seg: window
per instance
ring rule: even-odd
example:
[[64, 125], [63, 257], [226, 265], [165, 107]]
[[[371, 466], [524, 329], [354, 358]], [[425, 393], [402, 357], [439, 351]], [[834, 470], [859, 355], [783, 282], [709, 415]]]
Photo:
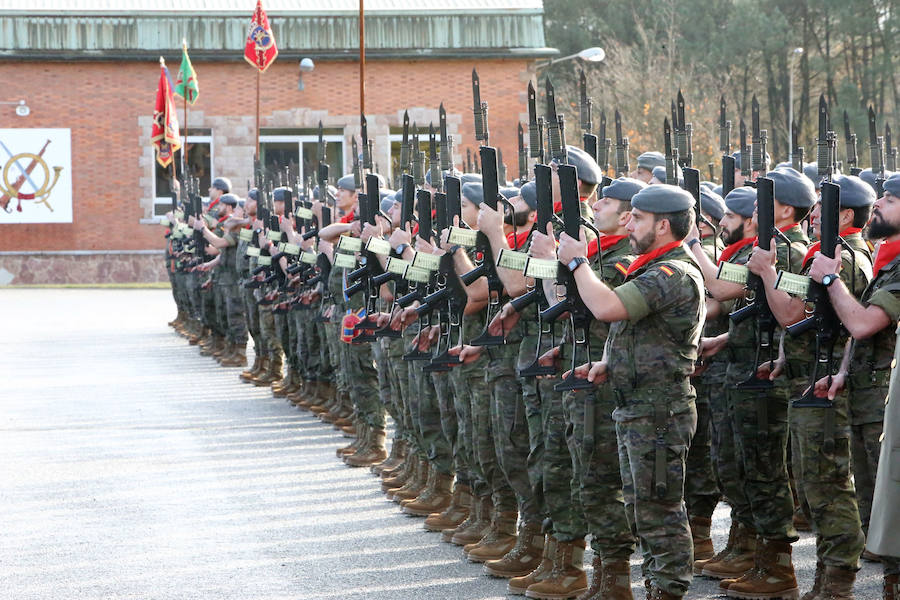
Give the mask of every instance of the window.
[[[206, 197], [213, 178], [212, 168], [213, 160], [212, 136], [207, 131], [207, 135], [190, 135], [186, 140], [188, 169], [192, 176], [199, 178], [199, 188], [202, 195]], [[153, 218], [163, 216], [171, 209], [171, 166], [164, 169], [154, 158], [154, 199]], [[182, 176], [182, 170], [181, 149], [175, 153], [174, 161], [176, 176], [181, 182]]]
[[[317, 132], [292, 133], [280, 131], [277, 135], [269, 134], [264, 130], [260, 138], [260, 157], [267, 181], [271, 181], [275, 185], [294, 185], [299, 177], [302, 181], [308, 178], [315, 184], [317, 161], [317, 149], [318, 137]], [[329, 133], [322, 136], [326, 144], [326, 161], [329, 166], [329, 177], [332, 184], [344, 174], [343, 137], [341, 133]]]
[[[390, 172], [387, 176], [394, 189], [399, 189], [401, 172], [400, 163], [400, 159], [402, 139], [402, 128], [397, 128], [391, 127], [389, 136], [391, 153]], [[425, 165], [426, 171], [429, 167], [429, 134], [427, 129], [419, 128], [419, 150], [425, 153]], [[410, 145], [412, 142], [412, 128], [410, 128], [409, 139]], [[436, 142], [440, 144], [440, 135], [436, 135]], [[439, 145], [436, 151], [440, 152]], [[448, 136], [451, 140], [453, 136]], [[414, 160], [411, 156], [409, 160]]]

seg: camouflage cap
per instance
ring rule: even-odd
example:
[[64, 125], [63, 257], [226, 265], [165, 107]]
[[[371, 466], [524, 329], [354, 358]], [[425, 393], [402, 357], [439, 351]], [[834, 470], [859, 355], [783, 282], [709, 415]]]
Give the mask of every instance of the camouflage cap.
[[632, 207], [642, 211], [653, 213], [672, 213], [686, 210], [694, 206], [695, 202], [691, 194], [676, 186], [665, 184], [659, 184], [645, 187], [633, 196], [631, 200]]
[[648, 151], [639, 155], [637, 165], [639, 168], [643, 168], [649, 171], [653, 171], [654, 167], [665, 167], [665, 156], [661, 153], [657, 151]]
[[630, 202], [635, 194], [646, 188], [647, 184], [642, 181], [633, 178], [625, 177], [621, 177], [614, 180], [608, 185], [603, 188], [602, 195], [604, 198], [608, 197], [618, 200]]
[[748, 186], [743, 186], [734, 189], [725, 196], [724, 200], [726, 208], [733, 213], [745, 218], [751, 218], [755, 210], [756, 200], [756, 190]]
[[792, 168], [779, 168], [767, 173], [766, 177], [774, 181], [774, 197], [781, 204], [799, 208], [810, 208], [816, 203], [816, 197], [814, 185], [807, 177]]

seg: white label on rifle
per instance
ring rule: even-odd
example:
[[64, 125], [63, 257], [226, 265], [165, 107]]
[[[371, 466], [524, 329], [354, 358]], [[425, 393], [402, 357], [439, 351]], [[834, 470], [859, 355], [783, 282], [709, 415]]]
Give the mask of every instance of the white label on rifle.
[[258, 265], [261, 266], [268, 266], [272, 264], [271, 256], [264, 256], [260, 255], [258, 259]]
[[183, 211], [175, 211], [174, 213], [174, 217], [176, 220], [183, 221], [184, 219], [184, 215]]
[[277, 244], [277, 248], [279, 252], [284, 252], [285, 245], [286, 244], [282, 242]]
[[269, 240], [273, 242], [281, 242], [281, 232], [279, 231], [269, 230], [266, 235]]
[[386, 256], [390, 254], [391, 246], [389, 242], [383, 238], [371, 237], [366, 244], [366, 249], [376, 254]]
[[300, 255], [300, 261], [306, 264], [317, 264], [317, 254], [313, 252], [302, 252]]
[[253, 230], [249, 229], [241, 229], [239, 233], [239, 239], [242, 241], [248, 242], [252, 241], [253, 237]]
[[258, 247], [250, 246], [246, 248], [246, 255], [248, 256], [259, 257], [260, 255], [260, 250]]
[[554, 279], [558, 276], [559, 265], [558, 261], [554, 259], [541, 259], [528, 257], [524, 270], [524, 275], [537, 279]]
[[171, 224], [167, 218], [164, 217], [160, 219], [160, 225], [167, 227]]
[[311, 220], [313, 217], [313, 213], [311, 209], [307, 207], [301, 206], [296, 207], [295, 215], [298, 217], [305, 220]]
[[300, 248], [298, 245], [290, 243], [284, 243], [282, 250], [283, 252], [290, 255], [297, 256], [300, 254]]
[[449, 243], [465, 247], [474, 247], [476, 243], [477, 235], [476, 231], [459, 227], [451, 226], [448, 238]]
[[527, 253], [514, 251], [506, 249], [501, 249], [500, 256], [499, 254], [497, 265], [501, 267], [519, 272], [523, 272], [526, 266], [529, 257]]
[[347, 268], [352, 269], [356, 267], [356, 259], [354, 255], [341, 253], [336, 253], [334, 257], [334, 266], [340, 268]]
[[187, 236], [192, 235], [192, 234], [194, 230], [189, 226], [185, 224], [180, 224], [179, 228], [183, 235]]
[[346, 235], [339, 237], [338, 249], [350, 252], [357, 252], [362, 250], [362, 241], [358, 238], [353, 237]]
[[406, 270], [403, 278], [416, 283], [428, 283], [430, 280], [430, 271], [411, 265]]
[[810, 284], [810, 278], [806, 276], [791, 273], [780, 270], [775, 287], [779, 290], [794, 296], [805, 298], [808, 292]]
[[402, 259], [392, 257], [389, 258], [386, 266], [386, 270], [391, 273], [403, 276], [410, 265], [409, 262]]
[[746, 285], [749, 274], [749, 269], [743, 265], [739, 265], [727, 262], [723, 262], [719, 266], [717, 274], [717, 279], [724, 281], [742, 285]]
[[418, 268], [425, 269], [429, 271], [438, 271], [440, 264], [440, 257], [436, 255], [420, 252], [416, 252], [413, 258], [412, 263], [413, 266]]

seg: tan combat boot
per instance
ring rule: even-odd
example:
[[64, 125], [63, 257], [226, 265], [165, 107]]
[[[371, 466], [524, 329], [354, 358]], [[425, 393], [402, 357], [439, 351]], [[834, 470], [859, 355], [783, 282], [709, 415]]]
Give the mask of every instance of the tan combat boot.
[[734, 544], [739, 532], [739, 526], [736, 521], [732, 521], [727, 538], [726, 546], [718, 553], [710, 559], [702, 560], [695, 560], [693, 564], [693, 574], [696, 576], [702, 575], [702, 571], [706, 564], [713, 562], [717, 562], [731, 555], [734, 549]]
[[791, 544], [788, 542], [760, 539], [757, 544], [756, 559], [756, 568], [751, 571], [729, 585], [726, 592], [729, 597], [751, 600], [770, 599], [780, 598], [787, 600], [797, 600], [799, 596], [799, 591], [791, 558]]
[[530, 586], [542, 581], [551, 573], [553, 565], [557, 542], [549, 533], [545, 538], [544, 548], [541, 560], [537, 567], [530, 573], [522, 577], [515, 577], [509, 580], [506, 593], [514, 595], [525, 595]]
[[499, 560], [504, 556], [514, 547], [517, 540], [516, 524], [518, 515], [517, 511], [508, 512], [494, 512], [491, 527], [486, 535], [477, 543], [466, 551], [466, 557], [471, 562], [484, 562], [490, 560]]
[[235, 344], [230, 341], [226, 338], [224, 338], [224, 342], [222, 346], [219, 350], [213, 352], [212, 356], [220, 363], [226, 358], [230, 356], [234, 352], [235, 348]]
[[220, 350], [223, 346], [225, 342], [224, 338], [215, 333], [207, 337], [206, 342], [201, 342], [200, 346], [201, 346], [200, 354], [203, 356], [212, 356], [214, 352]]
[[374, 466], [370, 468], [373, 474], [379, 475], [386, 470], [392, 469], [402, 463], [405, 455], [405, 441], [400, 438], [395, 436], [392, 441], [391, 446], [391, 450], [386, 461]]
[[655, 586], [651, 586], [651, 587], [648, 591], [647, 600], [681, 600], [682, 596], [676, 596], [667, 592], [664, 590]]
[[281, 379], [282, 375], [283, 359], [283, 355], [280, 353], [276, 353], [270, 357], [267, 370], [254, 379], [254, 385], [261, 387], [269, 386], [273, 383]]
[[755, 564], [754, 560], [757, 544], [755, 533], [739, 523], [735, 531], [735, 536], [731, 551], [717, 560], [716, 557], [703, 565], [701, 575], [723, 580], [739, 578], [748, 571], [754, 568]]
[[237, 367], [246, 366], [247, 362], [245, 345], [237, 344], [232, 345], [232, 353], [228, 356], [224, 357], [221, 362], [221, 365], [225, 367]]
[[433, 488], [435, 484], [437, 473], [438, 473], [434, 466], [429, 462], [427, 464], [425, 484], [424, 486], [417, 495], [411, 498], [403, 498], [399, 503], [402, 507], [412, 502], [422, 495], [430, 492]]
[[585, 547], [586, 547], [584, 538], [567, 542], [558, 541], [551, 571], [543, 580], [535, 583], [527, 588], [526, 597], [542, 600], [551, 600], [573, 598], [587, 590], [587, 578], [583, 566], [583, 558]]
[[365, 444], [368, 433], [368, 428], [364, 424], [360, 423], [360, 429], [359, 434], [353, 442], [346, 446], [336, 450], [336, 456], [339, 458], [356, 453], [360, 447], [361, 447]]
[[357, 452], [351, 455], [347, 455], [342, 459], [348, 466], [355, 467], [367, 467], [381, 462], [385, 460], [387, 456], [385, 445], [385, 438], [386, 436], [384, 427], [377, 428], [366, 426], [369, 431], [368, 443], [358, 449]]
[[403, 512], [413, 516], [427, 517], [433, 514], [439, 514], [450, 505], [452, 499], [451, 488], [453, 481], [453, 475], [435, 471], [431, 488], [427, 489], [415, 499], [405, 503], [401, 503]]
[[207, 338], [209, 334], [209, 330], [206, 329], [199, 325], [194, 335], [188, 339], [190, 345], [199, 345], [203, 343]]
[[240, 380], [245, 383], [249, 383], [252, 378], [258, 373], [261, 367], [264, 358], [256, 354], [254, 361], [252, 365], [249, 369], [242, 371], [239, 375]]
[[295, 376], [295, 372], [292, 367], [288, 366], [281, 381], [276, 382], [271, 385], [273, 395], [277, 397], [285, 397], [289, 392], [293, 386]]
[[824, 581], [820, 595], [816, 598], [819, 600], [854, 600], [853, 586], [856, 578], [856, 572], [839, 567], [828, 566], [825, 570], [824, 577]]
[[410, 450], [407, 455], [406, 459], [401, 467], [392, 474], [383, 473], [383, 478], [381, 486], [384, 494], [392, 490], [401, 488], [415, 473], [418, 465], [419, 458], [416, 452]]
[[477, 542], [485, 536], [490, 527], [490, 516], [492, 508], [492, 500], [490, 496], [473, 498], [473, 506], [467, 518], [455, 528], [442, 531], [442, 541], [461, 546]]
[[457, 483], [454, 487], [450, 502], [446, 508], [441, 512], [435, 512], [429, 515], [426, 519], [423, 526], [426, 531], [440, 532], [446, 529], [454, 529], [466, 520], [472, 508], [473, 499], [470, 487], [466, 485]]
[[883, 600], [900, 600], [900, 576], [896, 574], [892, 575], [885, 575], [883, 579]]
[[405, 484], [398, 489], [392, 489], [386, 494], [387, 498], [398, 504], [404, 500], [416, 498], [425, 488], [428, 480], [429, 470], [429, 465], [428, 461], [424, 459], [420, 459], [416, 468], [415, 474], [407, 480]]
[[595, 556], [593, 561], [594, 573], [591, 587], [577, 600], [634, 600], [631, 588], [629, 559], [623, 559], [602, 561], [599, 557]]
[[814, 577], [814, 582], [811, 590], [802, 596], [800, 600], [816, 600], [819, 598], [819, 594], [822, 590], [822, 586], [824, 582], [826, 567], [822, 562], [817, 561]]
[[541, 562], [543, 552], [545, 537], [541, 530], [541, 523], [524, 523], [520, 524], [516, 545], [505, 556], [498, 560], [486, 561], [483, 568], [484, 572], [495, 577], [508, 578], [525, 576], [532, 572]]
[[713, 544], [711, 538], [711, 526], [712, 522], [710, 518], [696, 517], [690, 518], [690, 525], [693, 543], [695, 561], [711, 559], [715, 554]]

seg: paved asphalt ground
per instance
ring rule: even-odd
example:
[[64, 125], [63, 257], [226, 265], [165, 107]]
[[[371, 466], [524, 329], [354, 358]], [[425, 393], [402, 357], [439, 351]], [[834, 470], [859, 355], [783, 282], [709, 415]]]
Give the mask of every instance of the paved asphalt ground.
[[[365, 469], [349, 469], [335, 458], [334, 449], [347, 443], [332, 428], [261, 389], [239, 383], [236, 370], [218, 367], [165, 325], [174, 313], [170, 292], [162, 290], [1, 289], [3, 358], [0, 362], [0, 599], [208, 599], [212, 600], [341, 599], [505, 599], [505, 582], [482, 575], [480, 566], [466, 562], [459, 549], [422, 530], [421, 520], [405, 516], [381, 495], [377, 480]], [[814, 566], [813, 541], [807, 533], [794, 549], [803, 592], [809, 587]], [[866, 563], [856, 585], [858, 600], [880, 598], [880, 566]], [[715, 583], [698, 578], [687, 597], [691, 599], [716, 598]], [[716, 548], [723, 546], [728, 524], [726, 511], [720, 506], [713, 525]], [[633, 559], [635, 591], [640, 578]]]

